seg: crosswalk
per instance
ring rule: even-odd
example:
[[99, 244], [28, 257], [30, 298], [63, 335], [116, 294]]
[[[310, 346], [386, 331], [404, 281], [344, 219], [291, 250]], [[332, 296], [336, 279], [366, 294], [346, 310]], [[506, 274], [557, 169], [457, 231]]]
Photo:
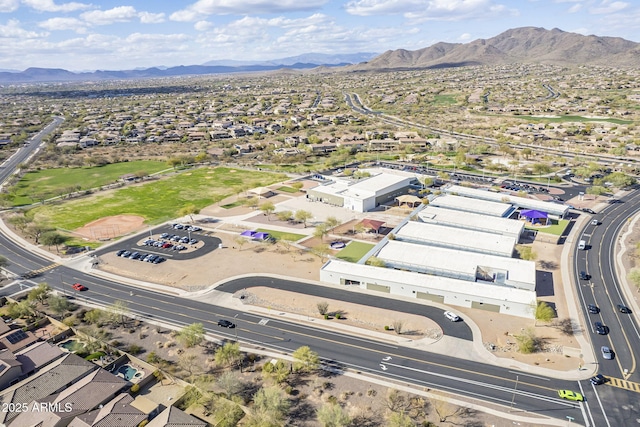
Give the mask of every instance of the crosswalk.
[[640, 393], [640, 383], [637, 383], [621, 379], [609, 377], [609, 382], [608, 380], [607, 384], [612, 386], [629, 390], [635, 392]]
[[47, 266], [41, 268], [37, 270], [33, 270], [25, 273], [20, 276], [24, 279], [27, 279], [35, 277], [47, 271], [57, 267], [61, 265], [60, 263], [54, 263]]

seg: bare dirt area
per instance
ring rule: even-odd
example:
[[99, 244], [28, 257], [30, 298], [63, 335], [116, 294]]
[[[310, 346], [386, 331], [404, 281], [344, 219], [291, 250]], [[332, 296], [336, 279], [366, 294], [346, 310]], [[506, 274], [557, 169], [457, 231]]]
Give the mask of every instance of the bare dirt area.
[[144, 218], [139, 216], [131, 215], [117, 215], [115, 216], [104, 217], [86, 224], [84, 226], [74, 230], [74, 234], [82, 236], [92, 241], [108, 240], [133, 232], [140, 230], [144, 227]]
[[191, 291], [203, 290], [225, 279], [241, 275], [258, 274], [279, 274], [309, 280], [318, 280], [320, 268], [322, 264], [320, 258], [292, 247], [287, 249], [274, 245], [248, 241], [241, 248], [234, 240], [239, 234], [240, 230], [236, 233], [218, 232], [214, 235], [222, 240], [223, 249], [217, 248], [207, 255], [189, 260], [169, 260], [160, 264], [144, 263], [118, 257], [112, 252], [101, 256], [99, 268], [112, 273], [136, 279], [170, 286]]

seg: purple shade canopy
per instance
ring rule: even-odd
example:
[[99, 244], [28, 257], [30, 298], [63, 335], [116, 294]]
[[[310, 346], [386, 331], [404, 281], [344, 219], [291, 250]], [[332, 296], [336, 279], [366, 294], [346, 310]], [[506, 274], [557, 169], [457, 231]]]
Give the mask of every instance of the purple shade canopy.
[[520, 212], [520, 216], [533, 219], [537, 219], [548, 218], [548, 214], [546, 212], [542, 212], [537, 210], [525, 210]]

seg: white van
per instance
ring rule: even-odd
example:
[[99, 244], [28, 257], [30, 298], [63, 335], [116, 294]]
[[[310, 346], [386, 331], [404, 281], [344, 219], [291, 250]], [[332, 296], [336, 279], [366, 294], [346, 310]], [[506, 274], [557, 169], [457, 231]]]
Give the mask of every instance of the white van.
[[578, 249], [581, 250], [585, 250], [586, 248], [586, 241], [584, 240], [580, 240], [578, 245]]

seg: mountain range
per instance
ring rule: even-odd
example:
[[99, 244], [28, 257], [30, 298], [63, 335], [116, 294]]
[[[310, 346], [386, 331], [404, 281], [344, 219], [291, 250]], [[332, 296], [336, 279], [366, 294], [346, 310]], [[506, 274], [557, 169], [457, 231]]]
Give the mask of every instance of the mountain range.
[[468, 43], [449, 43], [441, 42], [425, 48], [413, 51], [401, 49], [388, 51], [367, 62], [346, 67], [354, 71], [396, 69], [437, 68], [477, 65], [503, 65], [517, 63], [538, 63], [568, 66], [577, 65], [599, 65], [613, 67], [640, 67], [640, 43], [614, 37], [585, 36], [556, 29], [549, 30], [535, 27], [523, 27], [508, 30], [492, 38], [486, 39], [478, 39]]
[[21, 72], [0, 72], [0, 84], [36, 82], [84, 81], [119, 79], [154, 78], [190, 75], [269, 71], [284, 69], [297, 70], [317, 69], [324, 71], [329, 67], [346, 71], [375, 71], [429, 68], [441, 68], [478, 65], [504, 65], [518, 63], [538, 63], [568, 66], [579, 65], [598, 65], [612, 67], [640, 67], [640, 43], [616, 37], [587, 36], [555, 29], [550, 30], [534, 27], [523, 27], [508, 30], [492, 38], [475, 40], [468, 43], [452, 43], [440, 42], [425, 48], [412, 51], [401, 49], [388, 51], [380, 55], [370, 53], [338, 54], [332, 55], [313, 53], [261, 62], [228, 60], [210, 61], [200, 65], [165, 67], [116, 71], [73, 72], [62, 69], [30, 68]]

